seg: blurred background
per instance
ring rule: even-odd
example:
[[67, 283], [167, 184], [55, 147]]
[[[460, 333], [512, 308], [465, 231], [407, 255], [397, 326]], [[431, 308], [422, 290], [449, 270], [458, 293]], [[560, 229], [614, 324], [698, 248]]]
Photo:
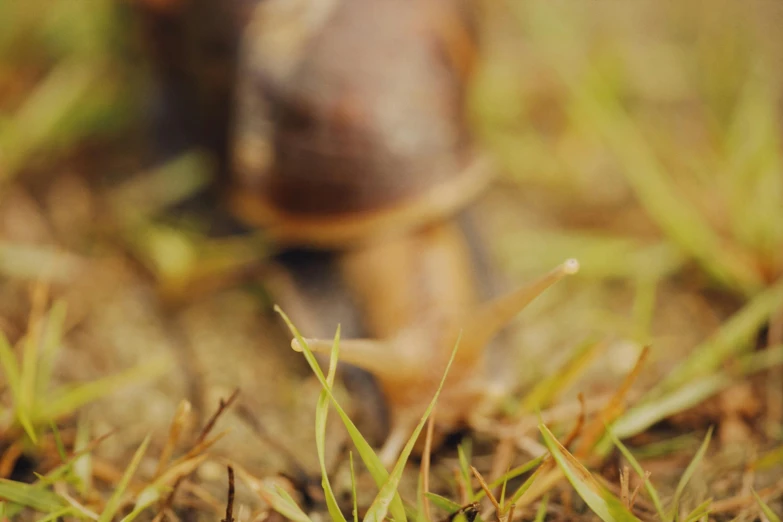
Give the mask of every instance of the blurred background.
[[[471, 83], [468, 108], [472, 132], [497, 163], [498, 179], [474, 206], [496, 272], [512, 285], [527, 281], [572, 256], [581, 260], [582, 272], [543, 295], [514, 323], [512, 346], [521, 395], [555, 375], [542, 406], [572, 402], [578, 392], [597, 398], [616, 389], [646, 344], [653, 347], [637, 387], [647, 391], [668, 374], [672, 390], [729, 372], [732, 383], [699, 389], [645, 422], [632, 418], [625, 429], [641, 444], [717, 424], [720, 446], [760, 451], [780, 444], [783, 407], [780, 349], [763, 359], [746, 359], [783, 343], [783, 166], [781, 130], [783, 115], [783, 5], [768, 1], [692, 0], [681, 2], [478, 2], [480, 67]], [[216, 445], [217, 453], [238, 460], [257, 476], [295, 469], [318, 470], [312, 435], [313, 408], [320, 389], [280, 328], [263, 283], [263, 263], [273, 253], [262, 231], [236, 225], [226, 198], [225, 146], [236, 57], [236, 24], [249, 16], [253, 1], [213, 5], [193, 0], [0, 1], [0, 329], [21, 362], [26, 338], [42, 336], [46, 370], [21, 400], [0, 374], [0, 445], [6, 452], [20, 437], [13, 407], [24, 401], [37, 431], [58, 421], [68, 445], [120, 428], [95, 451], [94, 480], [112, 483], [147, 432], [159, 451], [181, 399], [193, 403], [194, 424], [202, 422], [238, 385], [243, 406], [226, 415], [231, 432]], [[21, 442], [15, 458], [6, 457], [0, 475], [20, 477], [46, 463], [51, 453]], [[223, 491], [224, 468], [206, 463], [197, 473]], [[335, 423], [329, 439], [334, 460], [345, 437]], [[684, 437], [680, 447], [695, 451], [700, 437]], [[727, 465], [718, 458], [705, 481]], [[662, 467], [660, 480], [679, 472]], [[519, 403], [509, 403], [509, 411], [521, 416]]]

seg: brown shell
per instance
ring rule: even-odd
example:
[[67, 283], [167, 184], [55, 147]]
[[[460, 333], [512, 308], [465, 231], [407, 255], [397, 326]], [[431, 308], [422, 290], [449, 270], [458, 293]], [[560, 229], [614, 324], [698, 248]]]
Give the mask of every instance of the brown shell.
[[464, 121], [465, 83], [473, 49], [469, 31], [454, 1], [419, 2], [395, 0], [339, 0], [315, 2], [299, 1], [299, 10], [271, 0], [261, 4], [247, 29], [241, 57], [234, 142], [234, 163], [243, 187], [235, 200], [242, 216], [266, 227], [277, 240], [325, 246], [360, 240], [371, 235], [403, 229], [451, 213], [472, 199], [487, 181], [489, 169], [478, 159]]

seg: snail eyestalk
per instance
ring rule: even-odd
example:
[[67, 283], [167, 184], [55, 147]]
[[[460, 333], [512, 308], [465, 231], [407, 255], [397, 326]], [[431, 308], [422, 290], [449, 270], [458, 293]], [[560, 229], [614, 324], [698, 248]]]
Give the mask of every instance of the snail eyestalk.
[[546, 290], [566, 276], [576, 274], [579, 269], [579, 262], [575, 259], [571, 258], [543, 276], [524, 286], [506, 295], [484, 304], [469, 314], [463, 330], [463, 354], [479, 355], [489, 341], [511, 322], [527, 305]]

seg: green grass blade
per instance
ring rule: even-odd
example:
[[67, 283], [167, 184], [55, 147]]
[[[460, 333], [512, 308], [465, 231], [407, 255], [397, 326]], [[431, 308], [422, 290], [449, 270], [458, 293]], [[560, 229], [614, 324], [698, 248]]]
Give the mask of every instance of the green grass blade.
[[99, 517], [98, 522], [111, 522], [113, 518], [121, 506], [122, 498], [146, 451], [150, 441], [150, 435], [147, 435], [133, 456], [114, 492], [105, 506], [103, 511]]
[[353, 504], [352, 508], [353, 522], [358, 522], [358, 501], [356, 483], [356, 479], [354, 465], [353, 452], [349, 452], [349, 460], [351, 476], [351, 482], [352, 500]]
[[451, 367], [459, 348], [460, 338], [458, 338], [437, 389], [431, 401], [411, 436], [402, 451], [388, 479], [372, 503], [364, 518], [364, 522], [383, 522], [389, 510], [390, 505], [396, 495], [398, 496], [397, 490], [407, 461], [420, 434], [433, 410], [448, 376]]
[[[508, 471], [497, 479], [488, 484], [490, 490], [493, 490], [504, 483], [513, 479], [539, 466], [545, 459], [547, 455], [542, 455]], [[475, 496], [474, 500], [481, 500], [486, 494], [482, 488]]]
[[83, 406], [98, 399], [102, 398], [126, 386], [149, 380], [153, 380], [163, 375], [168, 371], [169, 365], [161, 359], [147, 363], [114, 375], [64, 388], [58, 390], [53, 398], [44, 404], [40, 404], [35, 413], [34, 422], [49, 421], [74, 412]]
[[284, 489], [278, 485], [275, 485], [275, 489], [267, 491], [268, 495], [267, 500], [272, 505], [273, 509], [285, 517], [294, 522], [313, 522], [311, 520]]
[[65, 302], [57, 300], [51, 308], [44, 321], [41, 342], [41, 350], [37, 381], [36, 397], [40, 400], [45, 397], [51, 382], [53, 367], [57, 352], [61, 345], [63, 331], [66, 315], [67, 308]]
[[62, 440], [61, 435], [57, 426], [54, 422], [50, 422], [50, 429], [52, 433], [57, 451], [59, 456], [62, 463], [66, 462], [68, 459], [64, 444]]
[[780, 517], [774, 513], [770, 507], [763, 501], [755, 490], [756, 489], [752, 489], [752, 492], [755, 498], [757, 503], [764, 514], [769, 520], [769, 522], [781, 522]]
[[[320, 394], [318, 400], [315, 413], [315, 436], [317, 451], [322, 477], [322, 485], [328, 510], [333, 521], [338, 522], [347, 522], [339, 507], [328, 477], [328, 473], [325, 460], [326, 428], [329, 406], [329, 396], [325, 388]], [[339, 351], [340, 328], [338, 324], [332, 348], [326, 382], [330, 391], [333, 387], [337, 366]]]
[[656, 423], [674, 414], [699, 404], [703, 401], [731, 384], [732, 379], [724, 375], [718, 374], [694, 381], [670, 393], [630, 409], [614, 423], [613, 428], [618, 438], [626, 438], [642, 432]]
[[21, 377], [19, 365], [13, 350], [4, 335], [0, 331], [0, 362], [15, 404], [15, 415], [20, 425], [28, 436], [32, 441], [36, 441], [36, 436], [29, 410], [23, 406], [20, 400], [23, 393], [21, 387]]
[[446, 512], [452, 513], [460, 509], [461, 505], [447, 498], [432, 492], [427, 492], [426, 497], [438, 508]]
[[579, 495], [594, 513], [605, 522], [623, 522], [627, 521], [640, 522], [622, 503], [619, 499], [598, 482], [582, 464], [566, 450], [543, 423], [539, 427], [546, 445], [557, 464]]
[[689, 514], [687, 516], [683, 522], [696, 522], [706, 515], [710, 514], [710, 508], [712, 503], [712, 499], [707, 499], [698, 506]]
[[[275, 311], [279, 313], [302, 348], [304, 357], [324, 389], [327, 393], [331, 402], [344, 424], [352, 441], [357, 449], [358, 453], [376, 484], [380, 489], [386, 482], [390, 475], [372, 448], [360, 432], [331, 392], [325, 377], [311, 350], [296, 328], [285, 313], [276, 304]], [[403, 522], [407, 519], [405, 515], [405, 509], [400, 496], [396, 494], [390, 507], [393, 518], [398, 522]]]
[[781, 445], [776, 448], [765, 453], [752, 464], [752, 469], [757, 470], [763, 470], [778, 466], [783, 466], [783, 445]]
[[0, 330], [0, 364], [6, 379], [7, 384], [12, 393], [14, 398], [18, 398], [20, 390], [20, 368], [13, 349], [4, 334]]
[[169, 468], [141, 491], [136, 497], [133, 509], [130, 513], [121, 519], [121, 522], [131, 522], [134, 520], [149, 507], [160, 499], [171, 490], [174, 483], [182, 478], [191, 474], [209, 457], [205, 452], [192, 458], [180, 461]]
[[65, 507], [64, 501], [55, 493], [37, 484], [28, 484], [5, 479], [0, 479], [0, 498], [43, 513], [49, 513]]
[[521, 401], [523, 412], [532, 412], [546, 407], [584, 372], [589, 365], [609, 344], [604, 341], [598, 341], [590, 339], [584, 342], [572, 353], [566, 364], [552, 374], [538, 383]]
[[519, 500], [530, 488], [535, 482], [538, 478], [544, 468], [538, 467], [534, 473], [533, 472], [514, 493], [511, 498], [509, 504], [516, 504]]
[[661, 521], [667, 520], [666, 513], [657, 491], [654, 487], [644, 471], [642, 467], [627, 447], [623, 444], [610, 427], [607, 427], [606, 432], [640, 478], [643, 480], [644, 486], [652, 502]]
[[654, 397], [638, 406], [631, 408], [619, 419], [613, 425], [614, 433], [620, 438], [626, 438], [640, 433], [657, 422], [685, 409], [695, 406], [716, 393], [728, 387], [739, 377], [749, 375], [783, 363], [783, 346], [774, 346], [765, 350], [749, 354], [741, 358], [736, 366], [737, 370], [730, 375], [726, 373], [715, 373], [685, 384], [677, 389], [658, 397]]
[[540, 503], [533, 522], [544, 522], [545, 516], [546, 516], [549, 498], [549, 494], [547, 492], [543, 497]]
[[680, 500], [687, 484], [706, 453], [711, 439], [713, 429], [711, 426], [701, 446], [685, 470], [676, 488], [670, 511], [670, 519], [673, 519], [678, 509]]
[[672, 390], [698, 377], [708, 375], [718, 369], [729, 358], [748, 348], [757, 332], [773, 313], [783, 307], [783, 279], [773, 286], [756, 295], [750, 302], [726, 321], [717, 332], [693, 351], [686, 360], [677, 367], [650, 393], [654, 394]]
[[76, 509], [71, 506], [67, 506], [57, 511], [51, 512], [46, 516], [38, 520], [37, 522], [46, 522], [64, 519], [67, 521], [69, 516], [80, 518], [78, 515], [80, 514]]
[[461, 443], [458, 447], [459, 470], [466, 490], [469, 501], [472, 502], [478, 498], [474, 492], [472, 485], [472, 473], [470, 469], [470, 462], [472, 454], [472, 443], [469, 438], [466, 442]]

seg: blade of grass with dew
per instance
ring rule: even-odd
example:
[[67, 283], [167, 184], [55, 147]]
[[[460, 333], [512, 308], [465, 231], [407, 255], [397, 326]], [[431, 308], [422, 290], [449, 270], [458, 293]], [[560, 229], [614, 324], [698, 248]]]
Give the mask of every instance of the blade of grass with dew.
[[710, 498], [703, 502], [698, 506], [690, 513], [686, 517], [683, 522], [696, 522], [704, 517], [710, 513], [711, 504], [713, 500]]
[[661, 521], [667, 521], [666, 513], [658, 493], [647, 476], [642, 467], [630, 451], [615, 434], [611, 427], [607, 426], [606, 432], [614, 444], [620, 451], [643, 482], [645, 488], [652, 502]]
[[[332, 393], [327, 384], [326, 379], [311, 350], [296, 328], [279, 306], [275, 305], [274, 309], [283, 319], [301, 347], [305, 358], [315, 375], [328, 395], [337, 412], [344, 424], [352, 441], [356, 447], [362, 460], [379, 489], [385, 484], [389, 476], [388, 472], [369, 444], [359, 431]], [[402, 522], [406, 521], [405, 509], [400, 496], [396, 493], [390, 508], [392, 515], [396, 522]]]
[[407, 461], [420, 434], [433, 410], [444, 385], [459, 348], [461, 333], [456, 342], [438, 387], [432, 399], [411, 436], [402, 451], [388, 479], [370, 506], [364, 518], [364, 522], [383, 522], [389, 510], [390, 505], [396, 495], [399, 499], [397, 490]]
[[[322, 478], [321, 484], [325, 494], [325, 498], [328, 510], [333, 521], [338, 522], [347, 522], [340, 509], [330, 483], [325, 459], [326, 427], [329, 408], [329, 396], [327, 390], [322, 390], [319, 396], [315, 413], [315, 436], [317, 452]], [[326, 379], [326, 383], [330, 391], [333, 387], [339, 353], [340, 326], [338, 325], [333, 342]]]
[[477, 498], [475, 495], [472, 484], [472, 474], [470, 470], [470, 462], [472, 454], [472, 441], [467, 439], [468, 442], [461, 443], [458, 447], [459, 470], [464, 483], [469, 501], [472, 502]]
[[627, 521], [640, 522], [622, 503], [620, 499], [616, 497], [596, 480], [592, 476], [588, 470], [560, 444], [548, 428], [543, 423], [539, 427], [546, 445], [559, 467], [577, 492], [593, 512], [605, 522], [623, 522]]
[[739, 311], [726, 320], [718, 331], [698, 347], [681, 363], [660, 382], [651, 393], [653, 396], [672, 389], [682, 384], [715, 371], [729, 358], [750, 347], [753, 338], [765, 322], [769, 320], [770, 316], [783, 306], [783, 280], [777, 283], [757, 295]]
[[713, 428], [710, 427], [701, 446], [685, 470], [676, 488], [675, 492], [669, 512], [671, 520], [674, 520], [679, 507], [679, 503], [685, 488], [693, 475], [696, 469], [702, 460], [707, 450], [712, 436]]
[[111, 522], [121, 506], [122, 498], [128, 487], [132, 478], [144, 455], [151, 440], [151, 436], [147, 435], [134, 454], [121, 479], [113, 493], [106, 504], [103, 511], [100, 515], [98, 522]]
[[6, 479], [0, 479], [0, 498], [11, 502], [43, 513], [47, 513], [61, 509], [65, 506], [60, 496], [48, 489], [38, 484], [28, 484]]
[[14, 403], [15, 416], [20, 425], [31, 440], [36, 441], [36, 436], [32, 421], [29, 414], [29, 410], [23, 407], [19, 400], [21, 392], [21, 376], [18, 362], [12, 348], [3, 334], [0, 331], [0, 362], [8, 384]]
[[155, 379], [164, 375], [169, 369], [170, 365], [166, 360], [161, 358], [116, 374], [89, 382], [61, 388], [54, 393], [50, 400], [37, 405], [33, 418], [35, 422], [53, 419], [72, 413], [87, 404], [110, 394], [126, 386]]
[[780, 517], [773, 512], [769, 505], [764, 502], [755, 490], [756, 489], [751, 489], [753, 495], [755, 499], [761, 510], [764, 514], [769, 520], [769, 522], [781, 522]]

